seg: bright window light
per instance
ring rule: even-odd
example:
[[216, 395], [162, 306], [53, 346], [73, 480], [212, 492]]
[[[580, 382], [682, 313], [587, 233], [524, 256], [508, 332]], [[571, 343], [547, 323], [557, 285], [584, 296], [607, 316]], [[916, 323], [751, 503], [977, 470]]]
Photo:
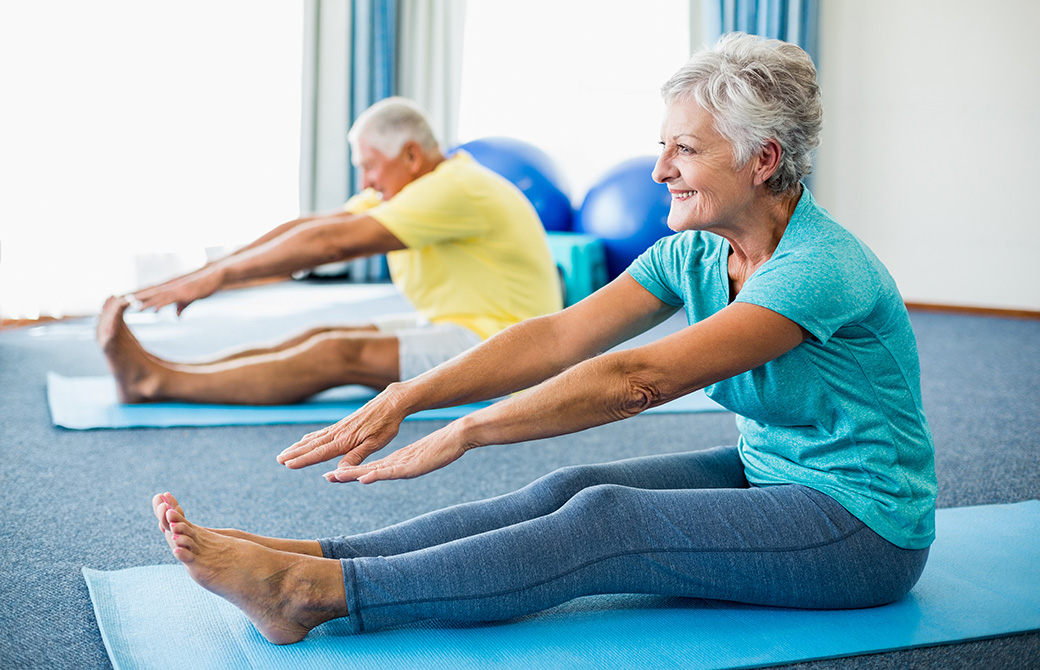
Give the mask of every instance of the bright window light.
[[690, 55], [690, 4], [688, 0], [656, 0], [650, 3], [627, 0], [528, 0], [508, 3], [491, 0], [470, 0], [467, 5], [459, 129], [460, 142], [500, 134], [529, 142], [552, 156], [564, 174], [573, 203], [578, 206], [589, 188], [606, 171], [627, 158], [656, 154], [663, 108], [658, 89]]
[[3, 98], [0, 121], [0, 316], [14, 318], [96, 313], [107, 295], [133, 290], [141, 279], [202, 261], [205, 248], [242, 244], [298, 213], [303, 0], [258, 4], [246, 0], [145, 2], [139, 0], [47, 1], [0, 4], [0, 88]]

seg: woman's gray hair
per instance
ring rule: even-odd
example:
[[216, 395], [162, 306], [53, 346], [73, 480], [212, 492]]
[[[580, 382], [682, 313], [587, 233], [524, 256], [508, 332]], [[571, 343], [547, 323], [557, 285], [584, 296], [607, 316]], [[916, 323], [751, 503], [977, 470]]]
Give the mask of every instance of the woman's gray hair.
[[730, 33], [721, 37], [714, 46], [694, 54], [685, 65], [662, 86], [661, 92], [666, 104], [689, 98], [713, 116], [716, 130], [732, 144], [737, 168], [743, 166], [770, 139], [775, 139], [782, 148], [781, 164], [766, 183], [774, 193], [784, 193], [795, 188], [803, 177], [812, 172], [812, 152], [819, 145], [822, 122], [822, 107], [816, 69], [807, 53], [794, 44], [741, 33]]
[[389, 158], [397, 157], [406, 142], [415, 140], [425, 152], [439, 151], [439, 145], [425, 114], [415, 103], [403, 97], [390, 97], [377, 102], [359, 115], [347, 135], [355, 162], [359, 157], [358, 140], [363, 138], [367, 144]]

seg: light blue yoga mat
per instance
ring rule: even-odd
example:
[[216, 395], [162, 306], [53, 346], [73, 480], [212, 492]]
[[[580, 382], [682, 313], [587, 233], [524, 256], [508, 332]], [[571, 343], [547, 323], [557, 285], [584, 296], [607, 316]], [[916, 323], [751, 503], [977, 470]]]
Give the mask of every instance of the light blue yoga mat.
[[937, 511], [937, 538], [921, 581], [905, 599], [887, 606], [863, 610], [817, 611], [759, 607], [709, 601], [641, 596], [602, 596], [583, 598], [537, 615], [499, 624], [463, 626], [436, 622], [356, 635], [348, 635], [342, 621], [325, 623], [295, 645], [280, 647], [267, 643], [236, 608], [194, 584], [179, 565], [150, 566], [110, 572], [83, 569], [105, 646], [116, 669], [292, 668], [306, 670], [335, 667], [388, 670], [444, 668], [465, 669], [512, 668], [750, 668], [871, 653], [1007, 635], [1040, 629], [1040, 500], [1021, 503], [947, 509]]
[[[127, 405], [118, 402], [113, 378], [109, 376], [91, 377], [67, 377], [51, 372], [47, 376], [47, 397], [53, 424], [68, 429], [250, 425], [307, 423], [333, 423], [351, 414], [375, 395], [373, 391], [360, 386], [341, 387], [321, 394], [308, 401], [291, 405], [269, 406], [217, 405], [182, 403], [155, 403]], [[650, 410], [654, 412], [686, 412], [725, 411], [700, 391]], [[428, 410], [409, 416], [410, 420], [433, 419], [455, 419], [490, 403], [485, 402], [449, 408]]]

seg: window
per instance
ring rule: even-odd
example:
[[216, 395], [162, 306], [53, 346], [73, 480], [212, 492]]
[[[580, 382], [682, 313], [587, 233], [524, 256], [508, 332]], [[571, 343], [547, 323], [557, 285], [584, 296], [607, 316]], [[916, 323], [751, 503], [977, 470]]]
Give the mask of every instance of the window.
[[3, 3], [0, 9], [0, 88], [4, 98], [0, 135], [0, 316], [14, 318], [96, 313], [107, 295], [137, 289], [138, 283], [200, 263], [204, 248], [244, 243], [299, 212], [299, 161], [303, 1], [264, 4], [262, 11], [249, 0], [157, 3], [120, 0]]
[[663, 0], [649, 3], [614, 0], [593, 1], [527, 0], [521, 3], [503, 3], [492, 0], [471, 0], [467, 5], [459, 129], [460, 142], [499, 134], [527, 141], [549, 154], [563, 171], [572, 200], [577, 207], [587, 191], [604, 172], [629, 157], [656, 154], [663, 109], [658, 89], [690, 56], [690, 4], [688, 0]]

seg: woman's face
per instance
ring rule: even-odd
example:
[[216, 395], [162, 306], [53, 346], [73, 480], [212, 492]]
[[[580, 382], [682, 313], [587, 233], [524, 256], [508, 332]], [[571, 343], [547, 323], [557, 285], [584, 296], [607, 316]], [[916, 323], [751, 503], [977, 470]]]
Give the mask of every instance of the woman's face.
[[661, 137], [662, 150], [652, 174], [654, 180], [667, 185], [671, 194], [671, 206], [668, 218], [668, 227], [674, 231], [695, 230], [726, 229], [749, 207], [754, 195], [752, 162], [735, 169], [732, 145], [715, 130], [712, 116], [693, 101], [679, 100], [668, 106], [662, 126]]

